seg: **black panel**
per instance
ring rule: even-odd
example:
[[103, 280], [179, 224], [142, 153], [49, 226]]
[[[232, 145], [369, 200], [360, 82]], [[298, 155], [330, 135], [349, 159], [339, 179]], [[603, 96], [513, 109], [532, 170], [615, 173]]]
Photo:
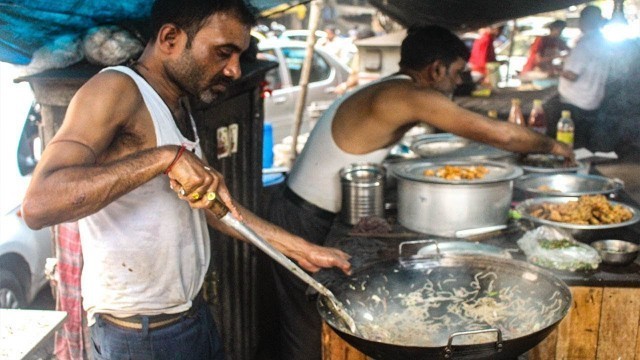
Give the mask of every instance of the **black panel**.
[[369, 0], [371, 4], [406, 27], [418, 25], [440, 25], [453, 30], [474, 29], [502, 21], [566, 8], [572, 5], [588, 2], [583, 0], [479, 0], [473, 1], [463, 0]]
[[[197, 121], [202, 148], [209, 163], [224, 175], [226, 184], [235, 200], [256, 213], [260, 213], [261, 206], [262, 176], [263, 102], [260, 96], [260, 86], [266, 72], [273, 67], [273, 63], [256, 61], [249, 63], [243, 63], [243, 77], [230, 88], [226, 97], [211, 105], [206, 105], [192, 101], [193, 114]], [[236, 241], [210, 228], [212, 247], [211, 273], [206, 282], [208, 297], [219, 330], [222, 336], [228, 359], [254, 359], [262, 335], [259, 322], [266, 317], [261, 314], [260, 301], [265, 295], [260, 293], [260, 285], [268, 280], [269, 272], [263, 257], [256, 248], [242, 241]], [[227, 127], [232, 124], [238, 124], [238, 152], [219, 159], [217, 155], [217, 130], [221, 127]]]

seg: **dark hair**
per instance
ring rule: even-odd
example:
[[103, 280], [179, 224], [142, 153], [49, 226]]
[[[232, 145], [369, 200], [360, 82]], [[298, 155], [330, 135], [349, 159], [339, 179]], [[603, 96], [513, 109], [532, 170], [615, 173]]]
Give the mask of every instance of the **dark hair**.
[[409, 29], [406, 37], [403, 41], [401, 47], [401, 54], [400, 67], [415, 70], [420, 70], [439, 59], [447, 67], [459, 58], [461, 58], [467, 61], [470, 55], [468, 48], [460, 38], [447, 29], [439, 26], [422, 26]]
[[554, 29], [564, 29], [567, 25], [566, 21], [560, 20], [556, 20], [546, 25], [547, 28]]
[[601, 23], [605, 20], [602, 17], [601, 10], [598, 6], [589, 5], [584, 7], [580, 13], [580, 19], [586, 19], [595, 23]]
[[256, 24], [256, 18], [257, 10], [241, 0], [156, 0], [153, 5], [151, 13], [151, 39], [154, 39], [163, 25], [170, 23], [174, 24], [187, 33], [189, 44], [195, 35], [202, 27], [210, 17], [216, 13], [231, 13], [244, 24], [251, 26]]

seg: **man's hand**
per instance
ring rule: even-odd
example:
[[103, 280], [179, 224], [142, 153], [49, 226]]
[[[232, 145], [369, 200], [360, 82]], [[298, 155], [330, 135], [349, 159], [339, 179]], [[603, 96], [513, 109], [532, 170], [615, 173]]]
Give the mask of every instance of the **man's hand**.
[[564, 157], [567, 162], [570, 163], [575, 163], [575, 155], [572, 148], [566, 144], [556, 141], [554, 141], [554, 143], [553, 147], [551, 151], [551, 154], [558, 155]]
[[184, 154], [175, 163], [168, 174], [170, 181], [170, 186], [180, 198], [188, 202], [192, 208], [201, 209], [207, 209], [211, 208], [213, 202], [213, 198], [218, 197], [229, 209], [237, 219], [242, 220], [242, 218], [235, 206], [222, 174], [208, 166], [193, 153], [184, 151]]
[[309, 251], [301, 252], [299, 256], [295, 256], [294, 258], [304, 269], [312, 272], [316, 272], [323, 268], [327, 268], [336, 267], [342, 270], [345, 274], [349, 275], [351, 272], [351, 264], [349, 263], [350, 255], [349, 255], [338, 249], [310, 244], [310, 248]]

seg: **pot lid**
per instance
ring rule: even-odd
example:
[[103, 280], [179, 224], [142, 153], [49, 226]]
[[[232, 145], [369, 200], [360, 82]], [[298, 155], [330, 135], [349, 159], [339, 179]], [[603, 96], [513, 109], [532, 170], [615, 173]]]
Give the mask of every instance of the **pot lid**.
[[411, 151], [420, 157], [434, 161], [458, 159], [472, 159], [476, 160], [483, 159], [491, 160], [514, 156], [513, 153], [493, 147], [489, 145], [477, 142], [448, 133], [442, 134], [429, 134], [416, 137], [410, 146]]
[[[413, 160], [393, 165], [393, 172], [397, 177], [410, 180], [427, 183], [456, 184], [462, 185], [483, 184], [514, 180], [522, 175], [523, 171], [520, 167], [500, 162], [465, 160], [441, 161], [435, 162], [423, 160], [417, 161]], [[449, 180], [436, 176], [431, 176], [425, 175], [425, 171], [430, 170], [436, 171], [446, 165], [458, 167], [464, 167], [481, 166], [485, 167], [488, 171], [482, 178], [478, 179], [464, 180]]]

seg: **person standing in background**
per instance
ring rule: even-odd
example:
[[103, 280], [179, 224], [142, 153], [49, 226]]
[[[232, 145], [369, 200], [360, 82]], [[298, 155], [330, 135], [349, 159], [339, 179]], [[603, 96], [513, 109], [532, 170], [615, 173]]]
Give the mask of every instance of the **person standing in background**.
[[587, 6], [581, 11], [579, 22], [582, 36], [566, 60], [561, 75], [558, 88], [560, 95], [562, 110], [570, 110], [575, 124], [575, 148], [590, 147], [594, 133], [594, 128], [599, 120], [599, 109], [605, 94], [605, 87], [610, 70], [609, 45], [600, 30], [605, 22], [598, 7], [594, 6]]
[[325, 27], [324, 31], [326, 32], [327, 36], [318, 40], [317, 45], [327, 52], [334, 56], [340, 61], [346, 64], [348, 63], [350, 54], [349, 53], [349, 42], [347, 39], [343, 39], [338, 36], [336, 27], [332, 25]]
[[480, 37], [474, 41], [471, 51], [471, 54], [468, 62], [471, 69], [471, 74], [474, 82], [480, 82], [487, 76], [487, 64], [491, 62], [496, 62], [496, 58], [494, 44], [495, 39], [501, 34], [504, 28], [504, 25], [495, 25], [490, 27], [480, 29]]
[[549, 28], [549, 34], [545, 36], [537, 36], [530, 48], [528, 58], [526, 63], [522, 71], [522, 75], [530, 71], [537, 70], [546, 73], [550, 76], [555, 76], [559, 73], [553, 64], [553, 60], [561, 56], [561, 52], [569, 50], [565, 42], [561, 37], [562, 32], [566, 26], [566, 22], [562, 20], [556, 20], [545, 26]]
[[[361, 63], [360, 56], [359, 52], [355, 44], [352, 45], [353, 51], [353, 55], [349, 63], [350, 74], [346, 81], [339, 84], [334, 91], [335, 94], [341, 95], [348, 91], [353, 89], [358, 86], [361, 82], [360, 75], [360, 67]], [[355, 41], [371, 37], [375, 35], [372, 30], [368, 28], [358, 30], [358, 35], [354, 38], [354, 42]]]

